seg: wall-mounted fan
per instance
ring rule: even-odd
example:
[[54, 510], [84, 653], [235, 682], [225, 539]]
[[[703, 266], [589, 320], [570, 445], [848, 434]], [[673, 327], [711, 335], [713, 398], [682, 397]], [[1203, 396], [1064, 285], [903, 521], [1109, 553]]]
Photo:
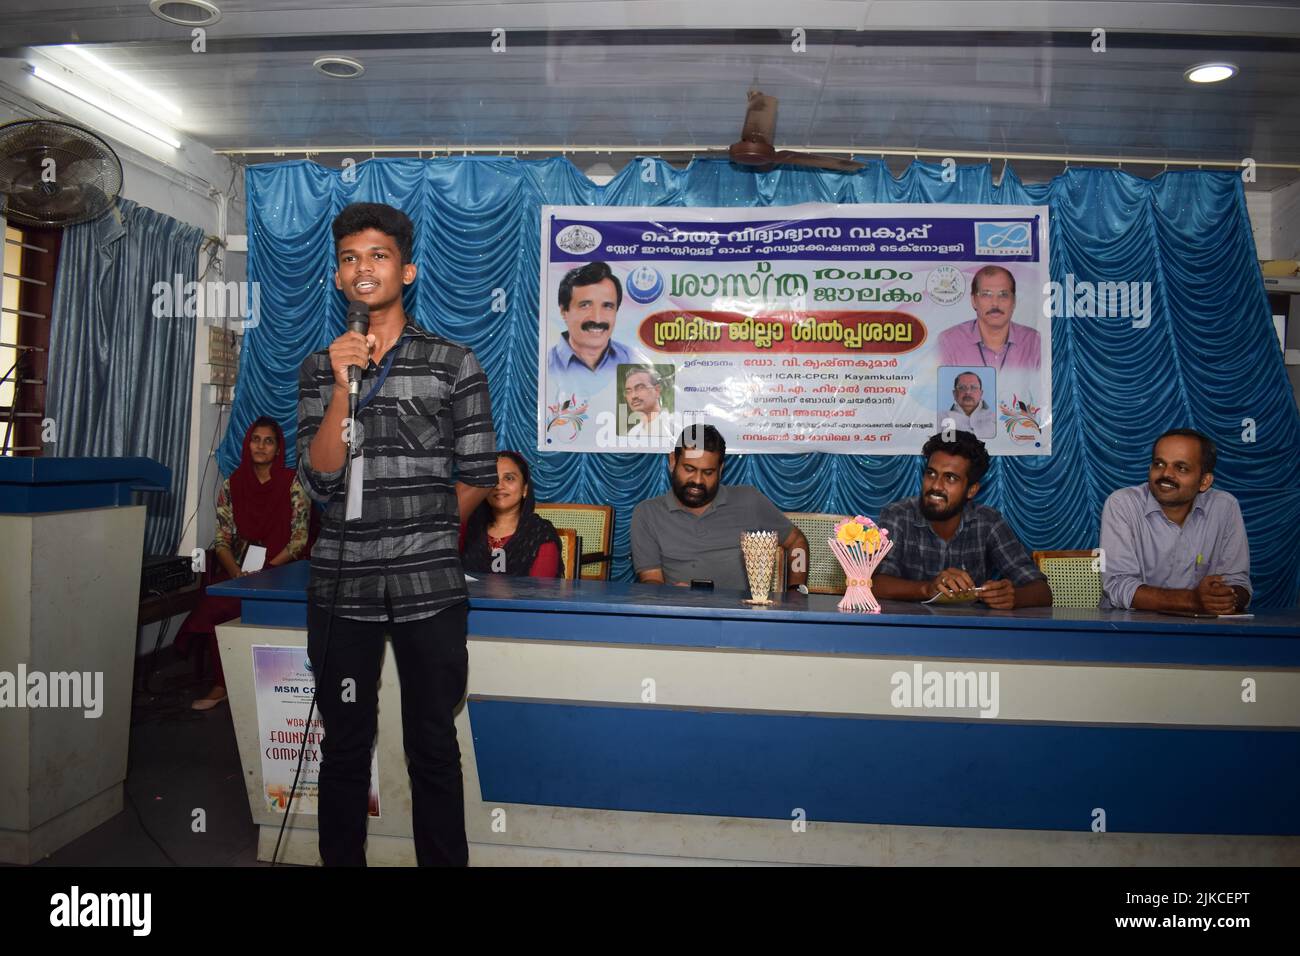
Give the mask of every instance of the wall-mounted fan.
[[97, 135], [76, 125], [51, 120], [21, 120], [0, 126], [0, 195], [5, 201], [5, 216], [15, 224], [60, 227], [95, 219], [111, 208], [122, 188], [123, 176], [121, 163], [111, 147]]

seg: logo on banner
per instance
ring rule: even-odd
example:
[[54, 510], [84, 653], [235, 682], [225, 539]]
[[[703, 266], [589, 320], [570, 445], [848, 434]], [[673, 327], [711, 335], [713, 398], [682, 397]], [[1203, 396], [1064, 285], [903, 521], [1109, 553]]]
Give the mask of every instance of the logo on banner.
[[641, 266], [632, 272], [628, 278], [625, 287], [629, 297], [639, 304], [647, 304], [654, 301], [663, 293], [664, 287], [663, 278], [659, 271], [649, 266]]
[[589, 226], [575, 224], [562, 228], [555, 238], [556, 246], [567, 253], [574, 255], [585, 255], [596, 249], [602, 244], [603, 238], [599, 232]]
[[1042, 433], [1038, 417], [1041, 408], [1013, 395], [1010, 402], [1002, 401], [999, 406], [1001, 422], [1010, 440], [1018, 444], [1038, 443]]
[[977, 221], [973, 224], [975, 228], [976, 256], [983, 257], [1018, 256], [1031, 254], [1032, 250], [1030, 224], [1025, 222], [985, 222]]
[[944, 264], [932, 269], [927, 279], [927, 290], [932, 300], [939, 305], [948, 306], [958, 303], [965, 298], [966, 285], [963, 273], [956, 267]]
[[560, 395], [553, 403], [548, 404], [545, 434], [547, 445], [557, 442], [569, 444], [577, 439], [588, 417], [588, 400], [571, 394], [567, 396]]

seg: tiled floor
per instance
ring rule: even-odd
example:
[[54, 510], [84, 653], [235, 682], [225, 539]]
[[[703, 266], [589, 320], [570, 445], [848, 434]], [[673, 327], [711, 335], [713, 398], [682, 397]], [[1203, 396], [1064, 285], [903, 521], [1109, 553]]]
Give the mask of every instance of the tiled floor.
[[[256, 859], [257, 829], [250, 816], [229, 706], [225, 702], [207, 713], [192, 712], [189, 701], [207, 691], [207, 685], [195, 679], [190, 661], [163, 661], [149, 679], [150, 692], [137, 691], [134, 697], [126, 789], [126, 807], [117, 816], [36, 864], [42, 866], [261, 866]], [[194, 832], [198, 809], [204, 810], [204, 831]], [[143, 674], [136, 672], [137, 689]]]

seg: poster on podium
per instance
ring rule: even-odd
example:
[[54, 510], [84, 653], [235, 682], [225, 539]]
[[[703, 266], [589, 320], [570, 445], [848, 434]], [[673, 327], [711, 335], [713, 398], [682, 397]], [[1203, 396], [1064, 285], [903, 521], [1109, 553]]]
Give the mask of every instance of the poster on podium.
[[[315, 684], [305, 646], [252, 645], [253, 673], [260, 746], [264, 804], [267, 809], [277, 814], [285, 814], [301, 748], [305, 745], [302, 768], [293, 797], [294, 813], [317, 814], [323, 723], [319, 710], [315, 710], [309, 728], [307, 721]], [[380, 818], [377, 749], [372, 754], [369, 800], [369, 817]]]

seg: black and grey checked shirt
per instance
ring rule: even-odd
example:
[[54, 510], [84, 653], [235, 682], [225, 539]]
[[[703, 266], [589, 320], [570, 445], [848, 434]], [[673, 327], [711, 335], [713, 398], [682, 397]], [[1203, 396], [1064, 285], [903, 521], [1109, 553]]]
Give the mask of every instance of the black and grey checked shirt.
[[943, 570], [954, 567], [966, 570], [978, 586], [993, 578], [1004, 578], [1019, 586], [1044, 579], [1021, 542], [997, 510], [972, 501], [966, 503], [958, 530], [950, 541], [945, 541], [936, 534], [920, 508], [920, 495], [891, 503], [882, 510], [878, 524], [888, 530], [894, 545], [876, 572], [914, 581], [932, 580]]
[[[348, 523], [336, 613], [348, 619], [401, 622], [425, 618], [467, 597], [461, 561], [457, 550], [459, 521], [455, 482], [490, 488], [497, 482], [495, 438], [486, 376], [471, 350], [416, 327], [409, 320], [398, 343], [388, 379], [357, 417], [354, 433], [365, 456], [362, 517]], [[300, 369], [297, 443], [300, 481], [314, 500], [328, 505], [312, 555], [309, 593], [312, 604], [329, 607], [332, 597], [346, 495], [342, 470], [325, 473], [312, 468], [309, 449], [336, 387], [327, 349], [310, 354]], [[363, 375], [360, 393], [364, 398], [380, 371], [373, 360]]]

